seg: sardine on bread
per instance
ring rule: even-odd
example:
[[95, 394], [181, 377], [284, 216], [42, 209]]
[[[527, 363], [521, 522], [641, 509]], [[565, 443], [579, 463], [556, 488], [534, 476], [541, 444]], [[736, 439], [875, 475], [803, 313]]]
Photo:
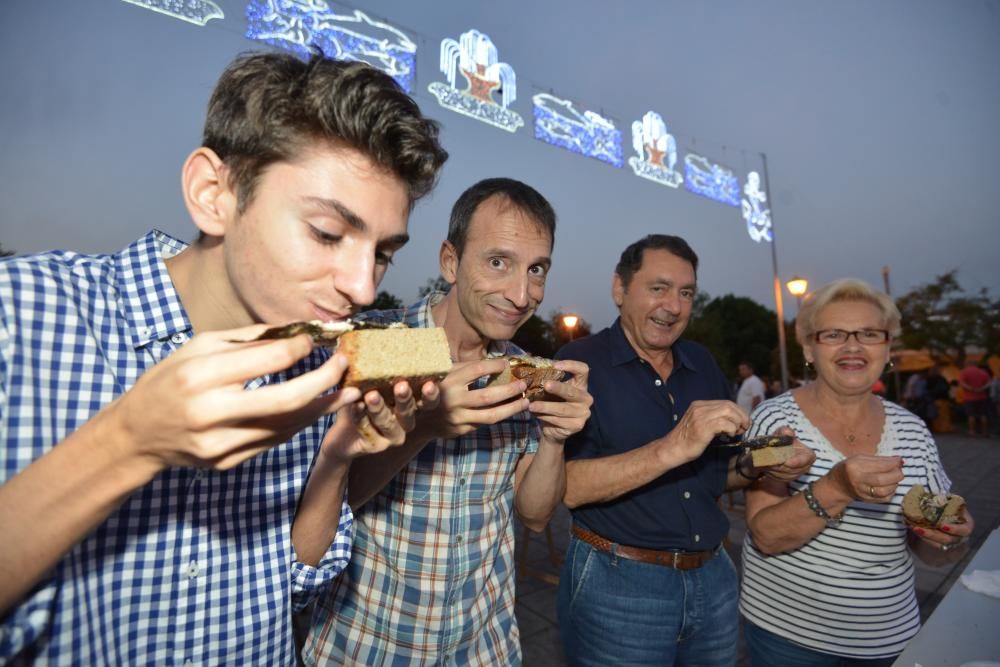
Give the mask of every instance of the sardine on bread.
[[965, 500], [962, 496], [955, 494], [935, 494], [918, 483], [909, 490], [902, 500], [902, 512], [907, 522], [912, 525], [922, 527], [937, 528], [943, 523], [960, 523], [964, 521]]
[[549, 380], [562, 381], [568, 373], [554, 368], [552, 360], [534, 356], [507, 356], [508, 365], [503, 371], [490, 380], [487, 386], [493, 386], [506, 384], [516, 380], [522, 380], [528, 385], [522, 397], [532, 400], [559, 400], [554, 396], [545, 392], [544, 383]]

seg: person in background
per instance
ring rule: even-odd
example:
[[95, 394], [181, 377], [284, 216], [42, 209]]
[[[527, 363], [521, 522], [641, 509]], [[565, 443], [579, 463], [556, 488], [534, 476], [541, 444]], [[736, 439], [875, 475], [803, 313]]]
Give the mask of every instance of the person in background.
[[[431, 190], [447, 155], [438, 142], [438, 129], [388, 75], [364, 64], [268, 53], [240, 57], [223, 72], [209, 102], [202, 146], [190, 153], [181, 170], [182, 196], [199, 236], [189, 245], [155, 230], [113, 255], [88, 255], [59, 251], [0, 261], [0, 663], [79, 665], [297, 665], [291, 616], [339, 574], [350, 556], [353, 517], [345, 494], [348, 470], [355, 457], [401, 443], [418, 407], [406, 382], [396, 384], [394, 410], [339, 385], [348, 361], [314, 346], [309, 336], [249, 343], [271, 324], [302, 320], [342, 320], [370, 301], [393, 256], [405, 243], [412, 204]], [[373, 440], [361, 440], [354, 422], [365, 416], [371, 421]], [[436, 402], [437, 385], [423, 386], [428, 409]]]
[[572, 534], [559, 584], [558, 615], [568, 665], [731, 665], [736, 661], [739, 632], [737, 606], [738, 576], [722, 544], [728, 532], [728, 519], [717, 503], [722, 494], [745, 486], [765, 473], [787, 479], [797, 478], [812, 463], [813, 453], [797, 442], [795, 456], [780, 467], [758, 470], [740, 449], [725, 447], [718, 435], [739, 436], [750, 424], [747, 412], [731, 401], [730, 384], [705, 346], [680, 338], [689, 322], [697, 284], [698, 256], [681, 237], [653, 234], [628, 246], [621, 255], [612, 279], [612, 296], [621, 316], [607, 329], [564, 346], [556, 356], [583, 361], [590, 367], [589, 388], [595, 402], [585, 428], [567, 441], [565, 503], [572, 513]]
[[737, 393], [737, 404], [749, 414], [753, 409], [765, 399], [765, 387], [760, 378], [755, 375], [753, 365], [747, 361], [743, 361], [738, 364], [738, 372], [742, 381]]
[[967, 357], [963, 368], [959, 374], [958, 380], [963, 392], [963, 406], [967, 423], [967, 432], [969, 436], [979, 435], [983, 437], [989, 437], [989, 410], [990, 404], [989, 389], [992, 378], [988, 372], [976, 365], [974, 361]]
[[525, 183], [507, 178], [490, 178], [471, 186], [456, 200], [439, 260], [441, 274], [451, 287], [447, 293], [433, 292], [406, 310], [380, 314], [386, 320], [402, 319], [412, 327], [442, 326], [457, 366], [441, 383], [441, 404], [418, 421], [402, 447], [359, 460], [351, 475], [351, 503], [357, 508], [355, 549], [346, 571], [317, 606], [303, 654], [305, 664], [370, 665], [519, 665], [522, 657], [515, 609], [514, 516], [536, 532], [544, 528], [562, 498], [565, 485], [564, 441], [586, 423], [592, 401], [587, 389], [588, 366], [577, 361], [561, 361], [555, 365], [573, 376], [564, 382], [546, 381], [548, 396], [528, 402], [523, 380], [488, 388], [487, 381], [506, 367], [508, 357], [525, 353], [509, 341], [540, 306], [551, 264], [557, 216], [546, 198]]
[[847, 278], [827, 284], [806, 297], [796, 319], [796, 333], [807, 361], [815, 366], [815, 382], [765, 402], [756, 411], [748, 436], [790, 427], [816, 455], [812, 468], [789, 485], [764, 477], [747, 490], [747, 536], [743, 545], [744, 574], [740, 598], [749, 657], [753, 666], [781, 667], [858, 665], [889, 667], [921, 626], [914, 586], [914, 553], [934, 564], [962, 559], [974, 523], [967, 510], [961, 523], [945, 523], [938, 529], [915, 527], [908, 530], [901, 513], [901, 499], [917, 483], [937, 494], [951, 489], [934, 440], [920, 417], [872, 393], [871, 387], [887, 365], [892, 338], [899, 334], [900, 314], [890, 298], [862, 281]]
[[953, 429], [951, 415], [952, 409], [949, 393], [949, 385], [947, 379], [942, 375], [940, 364], [934, 364], [927, 372], [926, 387], [928, 406], [927, 415], [931, 432], [940, 433], [950, 433]]
[[913, 373], [908, 379], [903, 391], [903, 404], [909, 411], [925, 420], [926, 408], [927, 403], [926, 390], [926, 376], [925, 371], [921, 370]]

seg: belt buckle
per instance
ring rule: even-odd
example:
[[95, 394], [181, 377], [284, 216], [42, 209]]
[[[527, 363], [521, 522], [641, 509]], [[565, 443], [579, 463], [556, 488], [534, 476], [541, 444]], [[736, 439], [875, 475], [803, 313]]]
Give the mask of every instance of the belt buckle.
[[681, 553], [677, 551], [673, 551], [672, 554], [672, 566], [674, 569], [678, 569], [678, 561], [680, 554]]

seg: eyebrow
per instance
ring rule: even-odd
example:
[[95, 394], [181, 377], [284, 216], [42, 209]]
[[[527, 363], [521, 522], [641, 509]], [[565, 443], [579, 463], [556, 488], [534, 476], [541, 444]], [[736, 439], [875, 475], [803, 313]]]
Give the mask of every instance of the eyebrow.
[[[369, 226], [364, 219], [342, 203], [336, 199], [306, 196], [302, 199], [307, 203], [316, 206], [325, 211], [333, 213], [339, 217], [349, 226], [361, 233], [369, 231]], [[411, 239], [408, 233], [394, 235], [378, 242], [379, 247], [391, 246], [402, 247]]]

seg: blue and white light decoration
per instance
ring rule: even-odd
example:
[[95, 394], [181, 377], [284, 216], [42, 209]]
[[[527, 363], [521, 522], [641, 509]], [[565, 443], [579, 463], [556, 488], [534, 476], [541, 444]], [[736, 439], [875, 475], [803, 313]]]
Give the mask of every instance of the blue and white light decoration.
[[677, 188], [683, 180], [683, 175], [674, 169], [677, 159], [676, 139], [669, 133], [661, 116], [657, 112], [649, 111], [643, 117], [642, 121], [635, 121], [632, 125], [633, 146], [637, 154], [629, 159], [629, 164], [636, 175], [669, 187]]
[[121, 0], [123, 1], [167, 16], [203, 27], [212, 19], [224, 19], [224, 12], [216, 3], [209, 0]]
[[319, 47], [326, 56], [337, 59], [366, 62], [392, 76], [405, 91], [412, 93], [416, 68], [416, 44], [403, 32], [394, 26], [374, 20], [359, 9], [338, 14], [325, 0], [253, 0], [245, 7], [248, 24], [246, 36], [250, 39], [264, 42], [306, 57], [310, 56], [310, 47]]
[[[524, 124], [523, 118], [507, 107], [516, 99], [516, 76], [510, 65], [498, 61], [497, 50], [490, 38], [477, 30], [473, 29], [462, 34], [458, 42], [450, 38], [442, 39], [440, 51], [440, 68], [449, 83], [433, 82], [427, 88], [435, 96], [442, 107], [478, 120], [513, 133]], [[467, 83], [465, 90], [458, 90], [456, 83], [456, 73], [461, 73]], [[493, 98], [493, 92], [498, 89], [501, 98], [499, 104]]]
[[743, 188], [744, 196], [741, 203], [743, 218], [746, 222], [748, 234], [754, 242], [771, 242], [773, 237], [769, 207], [766, 208], [767, 196], [761, 189], [760, 175], [755, 171], [750, 171], [747, 175], [747, 181]]
[[711, 161], [706, 157], [688, 152], [685, 156], [685, 188], [690, 191], [726, 205], [737, 207], [741, 206], [740, 197], [740, 186], [738, 177], [729, 169]]
[[561, 99], [547, 93], [540, 93], [533, 96], [533, 108], [535, 137], [545, 142], [586, 156], [595, 158], [621, 168], [623, 164], [621, 133], [611, 121], [590, 110], [581, 113], [576, 110], [572, 101]]

